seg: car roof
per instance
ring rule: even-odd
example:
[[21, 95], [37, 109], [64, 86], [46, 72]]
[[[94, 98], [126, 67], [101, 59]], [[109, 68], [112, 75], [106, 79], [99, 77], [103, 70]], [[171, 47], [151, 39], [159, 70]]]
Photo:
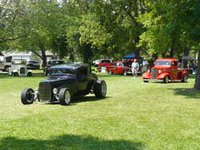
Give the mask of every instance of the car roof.
[[58, 65], [50, 67], [51, 69], [55, 69], [57, 68], [60, 69], [58, 68], [63, 69], [65, 68], [66, 69], [70, 69], [75, 70], [82, 67], [89, 67], [89, 64], [64, 64], [62, 65]]
[[50, 60], [48, 61], [62, 61], [64, 60], [54, 59], [52, 59]]
[[173, 58], [160, 58], [155, 61], [177, 61], [177, 59]]

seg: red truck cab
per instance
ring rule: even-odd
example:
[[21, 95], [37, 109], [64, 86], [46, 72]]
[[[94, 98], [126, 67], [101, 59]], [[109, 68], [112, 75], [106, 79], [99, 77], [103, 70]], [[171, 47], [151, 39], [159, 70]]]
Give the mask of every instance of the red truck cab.
[[102, 69], [102, 67], [105, 67], [107, 72], [110, 71], [107, 69], [110, 69], [108, 68], [112, 66], [112, 60], [110, 59], [101, 59], [99, 64], [98, 65], [97, 69], [100, 73]]
[[149, 82], [147, 81], [154, 80], [161, 81], [165, 83], [168, 83], [170, 81], [178, 81], [176, 80], [183, 82], [187, 82], [188, 76], [189, 78], [189, 73], [188, 69], [184, 68], [179, 68], [179, 64], [177, 59], [171, 58], [165, 58], [161, 59], [157, 59], [154, 63], [154, 67], [153, 67], [142, 75], [144, 83], [145, 82]]

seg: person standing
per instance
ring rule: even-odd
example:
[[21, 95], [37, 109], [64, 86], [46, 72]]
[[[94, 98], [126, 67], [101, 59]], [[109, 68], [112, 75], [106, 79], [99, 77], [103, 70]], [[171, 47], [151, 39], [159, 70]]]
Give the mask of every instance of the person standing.
[[131, 66], [133, 76], [136, 77], [137, 77], [137, 75], [139, 68], [139, 64], [135, 58]]

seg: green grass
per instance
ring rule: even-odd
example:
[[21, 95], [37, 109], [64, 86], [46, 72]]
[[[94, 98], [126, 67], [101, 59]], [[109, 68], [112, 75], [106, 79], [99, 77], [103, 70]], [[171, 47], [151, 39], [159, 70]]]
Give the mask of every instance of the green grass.
[[36, 150], [52, 149], [83, 150], [118, 150], [147, 149], [151, 150], [164, 149], [196, 150], [200, 148], [200, 95], [191, 90], [194, 83], [194, 79], [189, 79], [188, 83], [172, 83], [168, 84], [156, 83], [143, 83], [141, 77], [135, 78], [129, 76], [99, 75], [99, 79], [103, 79], [107, 82], [108, 88], [108, 93], [107, 98], [100, 100], [96, 100], [92, 94], [82, 99], [78, 99], [69, 106], [62, 106], [58, 104], [47, 104], [37, 102], [31, 105], [25, 106], [20, 103], [20, 94], [24, 87], [37, 88], [40, 80], [44, 79], [44, 75], [40, 74], [33, 77], [11, 77], [4, 75], [0, 75], [0, 149], [3, 150]]

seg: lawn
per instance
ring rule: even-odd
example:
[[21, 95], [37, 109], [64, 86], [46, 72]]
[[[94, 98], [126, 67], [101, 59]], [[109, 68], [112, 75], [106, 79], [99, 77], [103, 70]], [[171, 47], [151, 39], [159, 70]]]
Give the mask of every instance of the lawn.
[[141, 77], [134, 78], [130, 76], [104, 75], [99, 75], [99, 79], [103, 79], [107, 82], [108, 90], [107, 98], [100, 100], [96, 100], [92, 94], [82, 99], [78, 99], [69, 106], [62, 106], [58, 104], [47, 104], [37, 102], [31, 105], [25, 106], [20, 103], [20, 93], [24, 87], [36, 88], [40, 80], [45, 79], [42, 74], [32, 77], [11, 77], [4, 75], [0, 75], [0, 149], [3, 150], [41, 150], [53, 149], [60, 150], [115, 150], [150, 149], [148, 150], [167, 149], [194, 150], [200, 149], [200, 94], [195, 93], [191, 90], [194, 83], [194, 79], [189, 79], [188, 83], [171, 83], [167, 84], [159, 83], [143, 83]]

